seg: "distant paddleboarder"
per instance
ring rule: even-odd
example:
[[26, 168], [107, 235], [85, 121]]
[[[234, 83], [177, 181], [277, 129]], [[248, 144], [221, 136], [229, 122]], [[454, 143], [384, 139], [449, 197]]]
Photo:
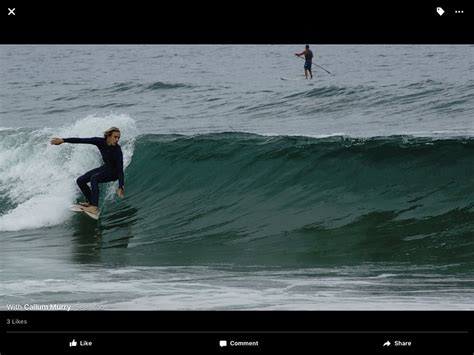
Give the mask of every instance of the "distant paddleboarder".
[[[120, 146], [118, 142], [120, 138], [120, 130], [116, 127], [111, 127], [104, 132], [104, 137], [82, 138], [52, 138], [50, 142], [53, 145], [59, 145], [65, 143], [71, 143], [94, 144], [99, 150], [105, 164], [82, 175], [76, 181], [79, 187], [88, 201], [84, 203], [80, 203], [84, 211], [88, 212], [98, 217], [99, 211], [98, 207], [99, 193], [99, 183], [104, 183], [118, 180], [118, 188], [116, 192], [119, 198], [124, 198], [123, 154]], [[90, 182], [91, 188], [86, 184]]]
[[305, 74], [305, 78], [308, 79], [308, 71], [310, 75], [311, 80], [313, 77], [311, 68], [312, 64], [313, 52], [309, 49], [309, 45], [306, 45], [304, 51], [300, 53], [295, 53], [296, 56], [301, 57], [303, 54], [305, 58], [304, 68]]

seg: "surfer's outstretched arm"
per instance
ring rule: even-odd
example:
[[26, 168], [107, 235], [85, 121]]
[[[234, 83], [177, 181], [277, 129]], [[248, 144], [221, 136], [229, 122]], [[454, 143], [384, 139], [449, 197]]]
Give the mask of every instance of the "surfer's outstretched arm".
[[51, 139], [50, 143], [54, 145], [59, 145], [65, 143], [72, 143], [87, 144], [91, 144], [96, 145], [103, 141], [103, 138], [95, 137], [91, 138], [55, 138]]

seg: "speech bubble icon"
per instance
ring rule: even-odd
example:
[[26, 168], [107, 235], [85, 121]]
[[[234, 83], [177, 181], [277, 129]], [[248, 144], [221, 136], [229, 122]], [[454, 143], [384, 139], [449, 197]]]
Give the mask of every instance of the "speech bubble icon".
[[445, 11], [440, 7], [437, 7], [437, 12], [441, 17], [443, 15]]
[[227, 345], [227, 341], [225, 340], [220, 340], [219, 344], [221, 348], [222, 347], [226, 347]]

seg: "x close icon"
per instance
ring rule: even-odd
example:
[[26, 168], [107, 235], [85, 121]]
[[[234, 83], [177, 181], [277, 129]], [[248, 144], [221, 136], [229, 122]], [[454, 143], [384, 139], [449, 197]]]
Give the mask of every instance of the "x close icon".
[[9, 17], [11, 15], [15, 16], [15, 11], [14, 13], [15, 9], [15, 8], [12, 9], [8, 8], [9, 14], [8, 13]]

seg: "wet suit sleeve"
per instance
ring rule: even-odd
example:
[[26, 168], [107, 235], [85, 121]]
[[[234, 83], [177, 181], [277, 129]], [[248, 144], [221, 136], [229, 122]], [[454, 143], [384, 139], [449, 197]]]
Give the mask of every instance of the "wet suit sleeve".
[[66, 143], [71, 143], [88, 144], [92, 144], [97, 146], [102, 140], [103, 142], [103, 138], [95, 137], [91, 137], [93, 138], [63, 138], [63, 141]]
[[123, 188], [124, 184], [123, 162], [123, 154], [121, 148], [118, 148], [115, 153], [115, 157], [117, 165], [117, 173], [119, 184], [119, 188]]

